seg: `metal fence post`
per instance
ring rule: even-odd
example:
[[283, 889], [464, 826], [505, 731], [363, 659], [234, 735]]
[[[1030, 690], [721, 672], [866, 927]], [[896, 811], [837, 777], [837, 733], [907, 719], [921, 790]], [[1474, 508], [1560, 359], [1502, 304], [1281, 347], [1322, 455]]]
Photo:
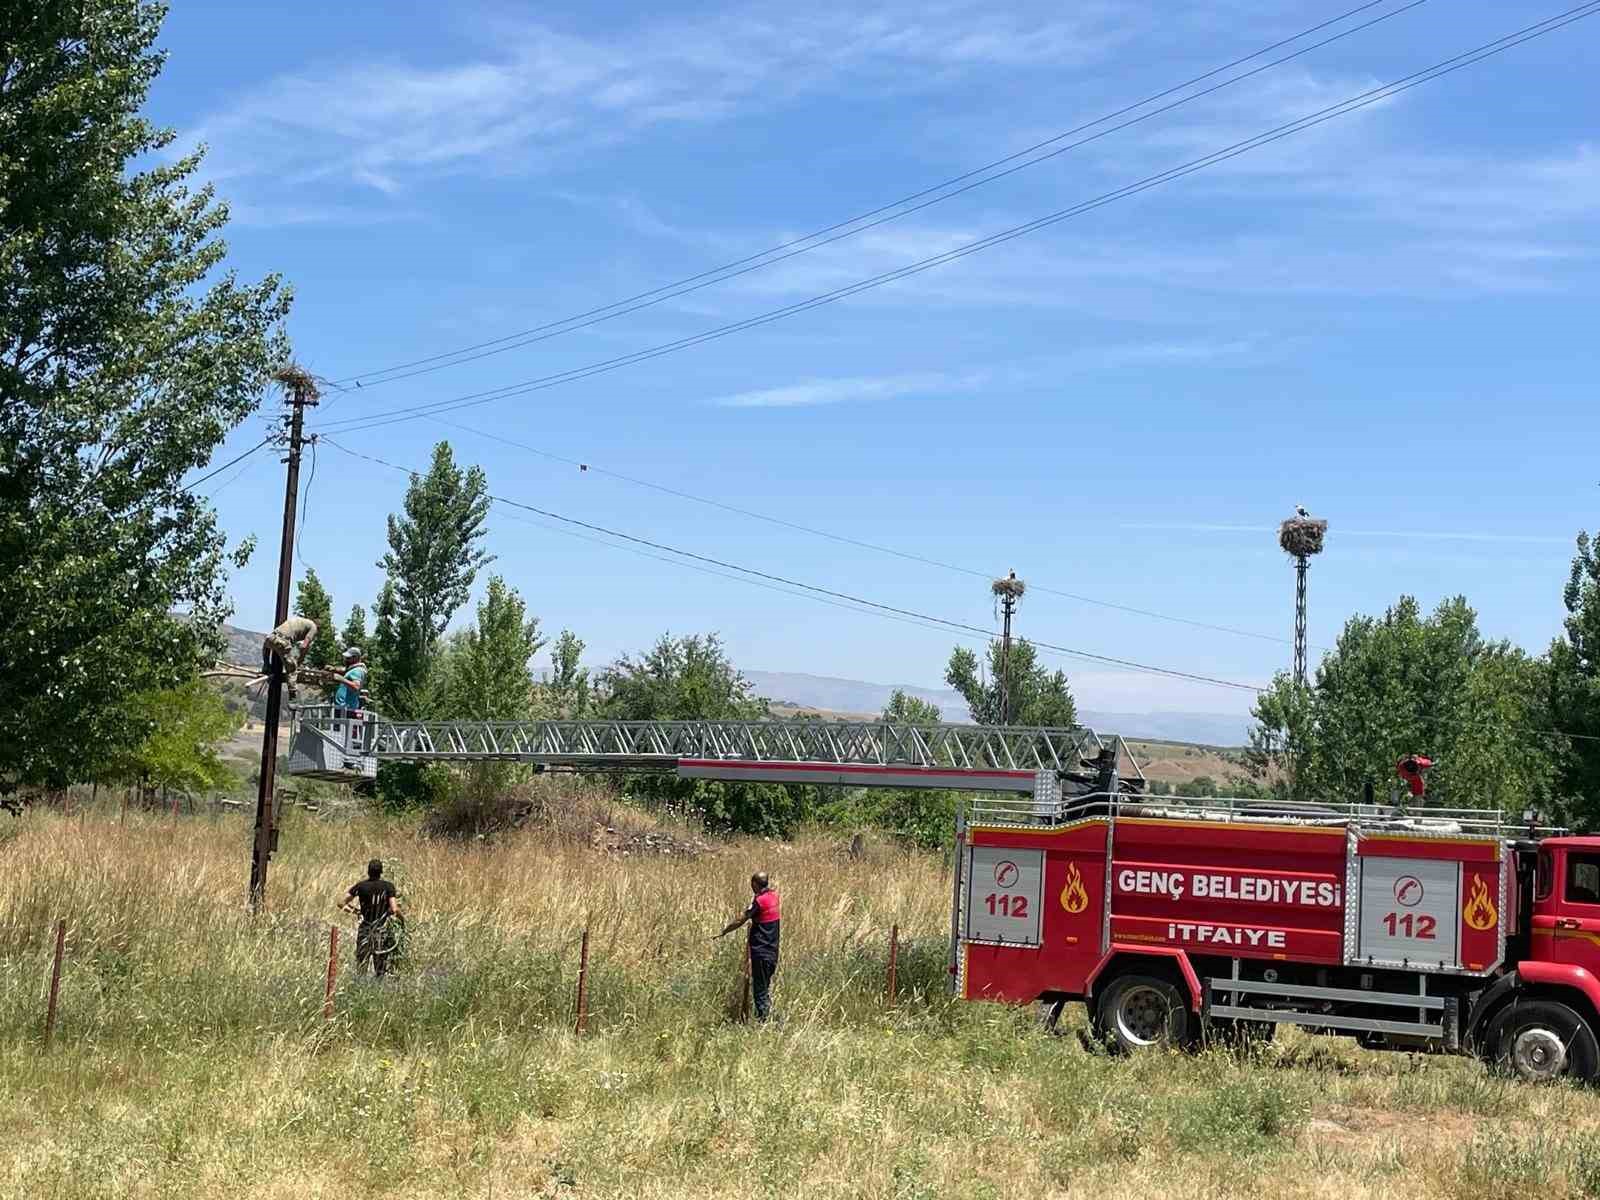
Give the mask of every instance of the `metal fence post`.
[[339, 926], [330, 926], [330, 932], [323, 1015], [325, 1020], [331, 1020], [333, 1015], [333, 1005], [337, 974], [339, 931]]
[[580, 1036], [586, 1033], [587, 1015], [587, 981], [589, 954], [590, 931], [586, 926], [581, 936], [580, 959], [577, 987], [575, 1033]]
[[51, 1043], [57, 1016], [59, 988], [64, 950], [65, 919], [58, 919], [56, 931], [53, 966], [48, 999], [44, 1038], [46, 1046]]
[[894, 923], [891, 928], [887, 972], [886, 997], [886, 1007], [893, 1007], [896, 1001], [897, 987], [898, 924]]

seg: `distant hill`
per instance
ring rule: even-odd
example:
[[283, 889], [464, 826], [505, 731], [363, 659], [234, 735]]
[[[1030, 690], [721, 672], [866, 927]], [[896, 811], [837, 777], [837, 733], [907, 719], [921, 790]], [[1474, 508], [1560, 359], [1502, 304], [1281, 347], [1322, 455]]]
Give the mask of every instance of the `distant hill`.
[[[938, 707], [944, 721], [966, 722], [972, 718], [964, 700], [954, 691], [884, 684], [801, 673], [748, 670], [743, 673], [753, 683], [758, 694], [790, 708], [823, 710], [836, 713], [879, 714], [897, 688]], [[1131, 738], [1152, 739], [1222, 747], [1236, 747], [1246, 744], [1250, 718], [1233, 714], [1183, 711], [1134, 713], [1081, 709], [1080, 720], [1096, 730]]]
[[227, 661], [246, 666], [257, 666], [261, 661], [262, 649], [265, 633], [246, 630], [224, 623], [221, 628], [227, 640], [227, 646], [224, 654]]
[[[757, 694], [787, 709], [816, 710], [842, 715], [877, 716], [897, 689], [936, 706], [945, 721], [966, 722], [972, 718], [964, 700], [954, 690], [883, 684], [796, 672], [749, 670], [742, 672], [753, 685]], [[1220, 747], [1237, 747], [1246, 744], [1250, 718], [1234, 714], [1185, 711], [1121, 712], [1081, 709], [1080, 720], [1098, 731], [1130, 737]], [[244, 665], [259, 664], [264, 634], [224, 624], [228, 660]], [[542, 668], [534, 673], [541, 678], [548, 673]]]

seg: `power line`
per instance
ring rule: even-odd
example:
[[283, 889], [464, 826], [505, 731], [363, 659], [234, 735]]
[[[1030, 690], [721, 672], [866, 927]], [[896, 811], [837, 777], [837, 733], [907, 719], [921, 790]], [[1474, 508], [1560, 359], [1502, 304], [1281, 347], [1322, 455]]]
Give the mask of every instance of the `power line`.
[[875, 616], [934, 631], [947, 632], [943, 627], [915, 619], [876, 612], [850, 604], [780, 586], [762, 580], [717, 570], [694, 563], [657, 554], [631, 546], [584, 534], [513, 512], [502, 514], [516, 522], [539, 528], [558, 535], [620, 551], [676, 567], [790, 596], [827, 604], [852, 613]]
[[[1195, 93], [1064, 146], [1057, 143], [1153, 103], [1388, 1], [1370, 0], [1356, 8], [1153, 95], [969, 171], [876, 208], [748, 256], [572, 316], [454, 350], [347, 377], [341, 383], [372, 387], [458, 366], [568, 334], [766, 268], [912, 214], [1034, 166], [1222, 90], [1402, 14], [1427, 2], [1418, 0]], [[1028, 160], [993, 174], [988, 173], [1020, 159]], [[1052, 146], [1057, 148], [1036, 157], [1027, 157]]]
[[[873, 600], [687, 550], [575, 518], [517, 500], [491, 494], [491, 500], [573, 527], [745, 576], [796, 589], [812, 595], [850, 603], [875, 612], [923, 622], [936, 627], [989, 638], [992, 632], [980, 627]], [[1033, 646], [1066, 656], [1137, 671], [1255, 693], [1266, 690], [1258, 685], [1238, 682], [1134, 661], [1037, 640], [1029, 639]], [[324, 438], [330, 445], [353, 457], [364, 459], [412, 478], [420, 477], [418, 472], [375, 456], [352, 450], [329, 438]]]
[[213, 501], [221, 492], [240, 480], [256, 465], [254, 460], [246, 460], [235, 473], [204, 494], [205, 498]]
[[178, 491], [190, 491], [257, 452], [272, 441], [274, 437], [270, 435], [239, 455], [195, 480], [181, 486]]
[[447, 400], [402, 408], [376, 420], [354, 419], [332, 425], [333, 432], [377, 428], [441, 412], [480, 405], [576, 381], [670, 354], [830, 304], [859, 293], [901, 280], [1028, 235], [1071, 218], [1197, 172], [1385, 100], [1600, 12], [1600, 0], [1587, 3], [1310, 114], [1141, 180], [1029, 222], [981, 238], [957, 248], [790, 305], [660, 345], [569, 370]]
[[[436, 423], [459, 430], [592, 473], [745, 517], [849, 546], [977, 578], [989, 580], [993, 573], [842, 535], [607, 469], [594, 463], [568, 458], [508, 437], [440, 417], [431, 417]], [[1039, 584], [1029, 584], [1033, 590], [1108, 609], [1212, 631], [1280, 644], [1290, 644], [1290, 639], [1254, 631], [1196, 620], [1100, 599]]]
[[302, 566], [309, 570], [300, 549], [307, 522], [307, 510], [317, 471], [317, 435], [311, 435], [307, 440], [311, 450], [311, 466], [309, 478], [301, 502], [301, 514], [295, 540], [295, 555]]

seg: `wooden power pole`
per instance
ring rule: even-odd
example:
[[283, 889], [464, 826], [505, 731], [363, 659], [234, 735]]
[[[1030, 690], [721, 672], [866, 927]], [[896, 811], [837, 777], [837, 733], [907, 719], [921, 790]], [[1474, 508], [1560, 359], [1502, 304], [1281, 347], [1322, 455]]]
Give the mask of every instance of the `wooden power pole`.
[[[275, 817], [275, 781], [284, 677], [281, 659], [273, 658], [267, 679], [266, 705], [248, 902], [258, 912], [265, 903], [267, 871], [271, 854]], [[289, 392], [290, 408], [286, 484], [274, 622], [274, 628], [288, 618], [299, 477], [305, 408], [316, 405], [319, 395], [311, 376], [296, 366], [281, 368], [275, 377]]]

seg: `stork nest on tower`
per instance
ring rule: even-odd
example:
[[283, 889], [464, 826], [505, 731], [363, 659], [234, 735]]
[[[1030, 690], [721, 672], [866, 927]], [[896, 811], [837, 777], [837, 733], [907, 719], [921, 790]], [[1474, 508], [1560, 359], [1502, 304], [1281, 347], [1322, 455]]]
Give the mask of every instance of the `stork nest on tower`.
[[993, 580], [991, 589], [993, 594], [999, 598], [1007, 597], [1020, 598], [1025, 592], [1026, 586], [1024, 581], [1016, 577], [1013, 571], [1007, 578]]
[[1296, 558], [1313, 556], [1322, 552], [1328, 524], [1326, 520], [1303, 517], [1295, 517], [1281, 522], [1279, 544], [1286, 553]]

